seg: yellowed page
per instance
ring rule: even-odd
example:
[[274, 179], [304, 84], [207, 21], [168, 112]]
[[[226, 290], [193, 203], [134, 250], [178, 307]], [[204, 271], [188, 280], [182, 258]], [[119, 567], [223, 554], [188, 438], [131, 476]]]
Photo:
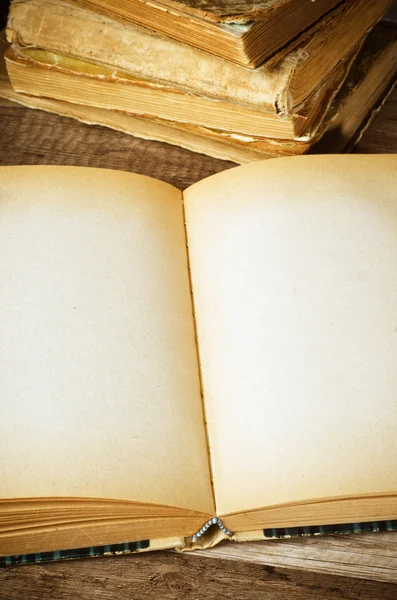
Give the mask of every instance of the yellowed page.
[[189, 281], [181, 193], [171, 186], [139, 175], [104, 170], [38, 166], [34, 167], [2, 167], [0, 175], [0, 498], [60, 496], [112, 498], [157, 503], [213, 513], [213, 508], [200, 389]]
[[216, 175], [189, 188], [184, 194], [204, 390], [218, 515], [282, 503], [337, 496], [397, 492], [397, 156], [372, 156], [323, 156], [285, 158], [255, 163]]

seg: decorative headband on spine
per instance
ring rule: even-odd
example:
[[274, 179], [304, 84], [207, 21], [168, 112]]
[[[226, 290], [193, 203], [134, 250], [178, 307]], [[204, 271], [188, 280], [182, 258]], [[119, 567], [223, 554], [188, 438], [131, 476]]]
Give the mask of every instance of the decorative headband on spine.
[[205, 525], [192, 537], [192, 541], [194, 542], [202, 536], [211, 526], [215, 524], [229, 537], [233, 535], [222, 523], [220, 519], [218, 517], [214, 517], [205, 523]]

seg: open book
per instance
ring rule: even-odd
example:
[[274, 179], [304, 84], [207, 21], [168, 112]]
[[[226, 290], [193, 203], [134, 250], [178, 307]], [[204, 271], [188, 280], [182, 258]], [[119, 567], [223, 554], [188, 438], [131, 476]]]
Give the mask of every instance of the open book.
[[122, 172], [70, 167], [1, 167], [0, 172], [0, 556], [16, 555], [137, 542], [144, 548], [176, 547], [212, 544], [221, 538], [258, 539], [265, 529], [303, 527], [397, 519], [397, 159], [395, 155], [294, 157], [253, 163], [208, 178], [183, 191], [148, 177]]

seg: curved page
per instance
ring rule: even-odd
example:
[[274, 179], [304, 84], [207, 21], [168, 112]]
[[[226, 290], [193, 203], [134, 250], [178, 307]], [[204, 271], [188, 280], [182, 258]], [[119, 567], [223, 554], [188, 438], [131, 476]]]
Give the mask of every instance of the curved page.
[[166, 184], [138, 175], [93, 169], [36, 166], [1, 168], [0, 179], [0, 498], [49, 497], [79, 497], [112, 498], [161, 504], [211, 513], [213, 508], [203, 416], [188, 271], [181, 192]]
[[393, 156], [356, 156], [320, 156], [277, 159], [253, 164], [221, 173], [191, 187], [185, 193], [185, 206], [203, 382], [218, 514], [238, 512], [265, 506], [323, 498], [397, 492], [397, 202], [397, 158]]

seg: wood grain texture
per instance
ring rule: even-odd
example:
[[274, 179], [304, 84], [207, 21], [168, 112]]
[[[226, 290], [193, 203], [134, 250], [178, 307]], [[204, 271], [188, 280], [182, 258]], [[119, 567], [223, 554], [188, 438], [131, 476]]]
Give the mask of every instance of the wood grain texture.
[[[68, 598], [91, 600], [109, 600], [116, 597], [132, 600], [148, 596], [158, 599], [184, 599], [189, 600], [205, 598], [286, 600], [395, 600], [397, 596], [397, 533], [312, 538], [240, 544], [226, 543], [202, 554], [181, 555], [169, 552], [8, 568], [0, 572], [0, 600], [62, 600]], [[231, 167], [232, 163], [214, 159], [166, 144], [141, 140], [97, 126], [89, 126], [62, 117], [28, 109], [0, 100], [0, 164], [66, 164], [113, 168], [146, 174], [171, 183], [182, 189], [207, 176]], [[369, 128], [357, 147], [356, 152], [397, 152], [397, 90], [395, 90]]]
[[72, 598], [76, 600], [109, 600], [115, 598], [134, 600], [153, 597], [157, 600], [174, 600], [180, 598], [187, 600], [229, 600], [287, 600], [376, 600], [396, 600], [397, 589], [395, 585], [336, 576], [322, 575], [276, 568], [269, 566], [187, 555], [179, 555], [166, 552], [106, 559], [96, 559], [9, 568], [0, 573], [0, 597], [4, 600], [41, 600], [45, 598], [53, 600], [64, 600]]
[[273, 540], [268, 542], [246, 543], [230, 543], [224, 542], [209, 550], [195, 552], [203, 556], [268, 565], [275, 567], [283, 567], [336, 575], [340, 575], [393, 583], [397, 584], [397, 533], [370, 533], [368, 534], [338, 535], [323, 537], [299, 538], [284, 540]]
[[99, 126], [89, 126], [70, 119], [39, 111], [33, 111], [0, 99], [0, 164], [58, 164], [109, 168], [149, 175], [177, 186], [182, 189], [201, 179], [235, 165], [229, 162], [215, 159], [164, 143], [147, 141]]

